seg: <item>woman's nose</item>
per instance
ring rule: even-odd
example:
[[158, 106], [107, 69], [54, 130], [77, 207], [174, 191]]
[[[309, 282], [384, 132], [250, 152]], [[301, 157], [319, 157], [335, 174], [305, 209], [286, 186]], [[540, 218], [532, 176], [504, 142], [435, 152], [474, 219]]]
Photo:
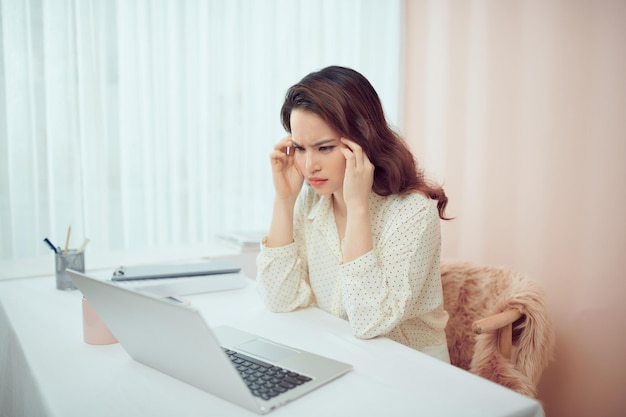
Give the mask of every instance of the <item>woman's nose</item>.
[[316, 167], [315, 166], [316, 161], [312, 152], [307, 152], [306, 157], [305, 164], [307, 171], [311, 172], [315, 170]]

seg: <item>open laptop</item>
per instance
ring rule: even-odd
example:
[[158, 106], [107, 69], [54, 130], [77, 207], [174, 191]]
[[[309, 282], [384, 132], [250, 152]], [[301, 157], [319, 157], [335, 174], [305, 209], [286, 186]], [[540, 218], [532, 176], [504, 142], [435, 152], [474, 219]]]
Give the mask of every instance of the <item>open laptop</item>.
[[198, 310], [167, 297], [162, 297], [99, 279], [68, 269], [71, 278], [120, 343], [133, 359], [221, 398], [258, 413], [264, 414], [301, 396], [350, 371], [353, 366], [335, 360], [283, 345], [231, 327], [223, 326], [211, 329]]

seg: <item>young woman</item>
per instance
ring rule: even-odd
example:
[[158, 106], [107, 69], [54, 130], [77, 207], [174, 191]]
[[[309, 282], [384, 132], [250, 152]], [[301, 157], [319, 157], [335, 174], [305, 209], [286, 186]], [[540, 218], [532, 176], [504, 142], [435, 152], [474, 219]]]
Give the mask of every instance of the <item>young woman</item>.
[[444, 329], [448, 319], [443, 303], [440, 272], [440, 218], [445, 219], [446, 196], [442, 188], [425, 180], [406, 144], [387, 124], [379, 97], [367, 79], [350, 68], [332, 66], [310, 74], [288, 90], [281, 112], [282, 123], [289, 135], [276, 144], [270, 158], [276, 193], [269, 232], [263, 241], [257, 260], [259, 293], [270, 311], [285, 312], [312, 305], [349, 320], [355, 337], [364, 338], [384, 336], [449, 362]]

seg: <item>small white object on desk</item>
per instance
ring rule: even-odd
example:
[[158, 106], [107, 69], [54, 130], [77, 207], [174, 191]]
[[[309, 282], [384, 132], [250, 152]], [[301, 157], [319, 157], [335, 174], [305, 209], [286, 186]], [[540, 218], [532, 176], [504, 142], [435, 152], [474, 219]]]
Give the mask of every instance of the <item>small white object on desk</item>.
[[236, 232], [220, 235], [218, 237], [220, 241], [242, 252], [253, 251], [258, 251], [263, 238], [268, 232], [256, 231], [252, 231], [250, 232]]

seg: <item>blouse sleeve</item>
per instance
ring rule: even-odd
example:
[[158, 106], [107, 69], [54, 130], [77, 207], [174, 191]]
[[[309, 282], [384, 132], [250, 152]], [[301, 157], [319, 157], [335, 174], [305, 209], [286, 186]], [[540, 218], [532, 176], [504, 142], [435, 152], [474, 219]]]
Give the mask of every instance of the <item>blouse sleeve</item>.
[[369, 338], [387, 334], [403, 320], [420, 316], [442, 307], [443, 302], [439, 272], [440, 248], [441, 243], [439, 217], [435, 206], [428, 201], [416, 209], [414, 204], [408, 204], [401, 208], [384, 228], [376, 247], [371, 251], [349, 263], [342, 265], [341, 271], [343, 286], [342, 291], [343, 303], [356, 337]]
[[313, 294], [309, 283], [305, 249], [301, 235], [303, 210], [299, 201], [294, 216], [294, 242], [286, 246], [273, 248], [267, 247], [263, 242], [256, 260], [257, 268], [257, 290], [262, 300], [270, 311], [277, 312], [286, 312], [311, 305], [313, 301]]

